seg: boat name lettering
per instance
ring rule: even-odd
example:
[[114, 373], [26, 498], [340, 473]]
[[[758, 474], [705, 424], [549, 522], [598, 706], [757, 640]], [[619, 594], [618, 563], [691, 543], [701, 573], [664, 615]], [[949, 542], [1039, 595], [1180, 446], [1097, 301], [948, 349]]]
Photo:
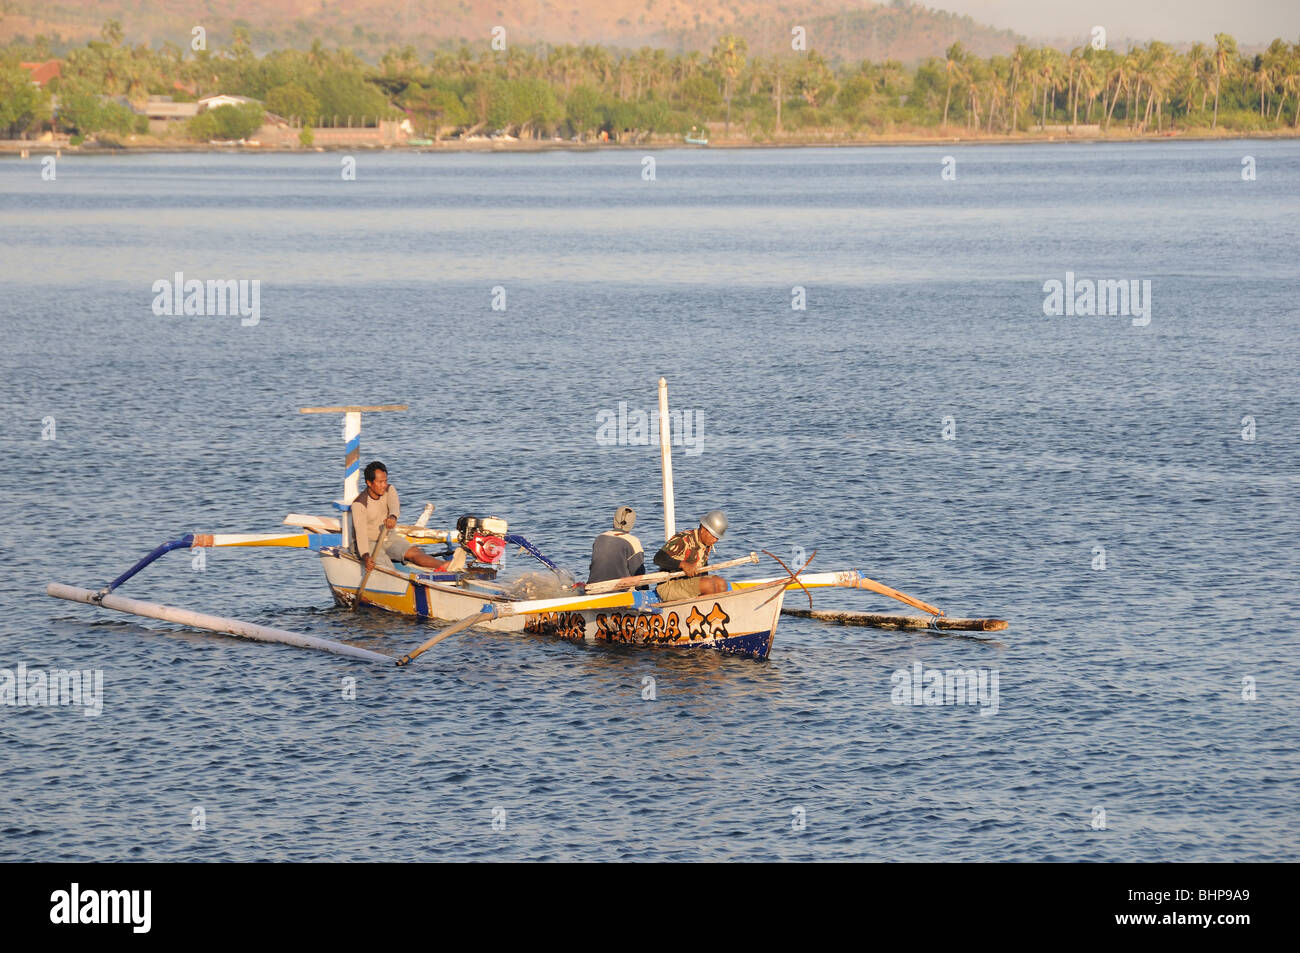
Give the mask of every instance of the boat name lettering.
[[584, 639], [586, 624], [581, 612], [546, 612], [530, 615], [525, 620], [524, 629], [525, 633], [552, 635], [567, 639]]
[[676, 612], [665, 614], [625, 613], [601, 614], [596, 617], [597, 629], [596, 637], [601, 640], [630, 643], [660, 643], [675, 642], [682, 637], [680, 623]]

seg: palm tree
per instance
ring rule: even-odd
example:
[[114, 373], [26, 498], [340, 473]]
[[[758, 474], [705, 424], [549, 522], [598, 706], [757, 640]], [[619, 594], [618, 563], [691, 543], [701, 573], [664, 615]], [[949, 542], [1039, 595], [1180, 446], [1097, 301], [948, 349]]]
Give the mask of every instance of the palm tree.
[[[1284, 82], [1289, 67], [1289, 50], [1286, 43], [1279, 39], [1274, 39], [1268, 48], [1261, 56], [1257, 57], [1255, 77], [1257, 85], [1262, 81], [1261, 71], [1267, 74], [1266, 86], [1269, 98], [1274, 96], [1282, 86], [1281, 94], [1276, 97], [1279, 104], [1273, 119], [1280, 119], [1282, 107], [1286, 97]], [[1265, 120], [1273, 110], [1271, 104], [1267, 107], [1261, 107]]]
[[1188, 99], [1187, 110], [1190, 115], [1191, 99], [1198, 90], [1201, 94], [1201, 102], [1200, 113], [1205, 112], [1209, 89], [1208, 78], [1212, 71], [1213, 63], [1208, 49], [1203, 43], [1197, 42], [1192, 45], [1187, 55], [1190, 66], [1190, 78], [1187, 91]]
[[[1087, 106], [1085, 114], [1085, 123], [1091, 123], [1091, 114], [1093, 106], [1100, 91], [1100, 84], [1104, 76], [1103, 57], [1103, 51], [1096, 50], [1089, 46], [1084, 51], [1080, 67], [1079, 80], [1081, 88], [1086, 92], [1087, 100]], [[1077, 124], [1077, 117], [1078, 93], [1076, 93], [1075, 114], [1074, 123]]]
[[1009, 77], [1010, 67], [1007, 57], [993, 56], [990, 60], [989, 76], [986, 82], [989, 94], [986, 132], [991, 134], [996, 111], [1002, 106], [1007, 95], [1008, 89], [1007, 81]]
[[744, 69], [746, 61], [747, 43], [743, 38], [732, 34], [728, 34], [719, 38], [712, 51], [711, 62], [718, 69], [724, 80], [724, 97], [726, 104], [726, 121], [723, 134], [729, 135], [729, 126], [731, 115], [731, 101], [734, 83], [736, 79]]
[[1271, 92], [1273, 84], [1271, 71], [1263, 57], [1256, 57], [1256, 63], [1252, 77], [1259, 92], [1259, 97], [1261, 118], [1267, 118], [1266, 114], [1265, 97], [1266, 90]]
[[1010, 93], [1012, 108], [1011, 132], [1016, 132], [1018, 125], [1017, 119], [1018, 107], [1017, 89], [1020, 73], [1024, 69], [1031, 52], [1022, 44], [1017, 44], [1011, 59], [1012, 67], [1012, 79]]
[[1054, 104], [1055, 93], [1060, 87], [1059, 53], [1055, 50], [1050, 48], [1045, 48], [1040, 51], [1038, 66], [1038, 75], [1043, 81], [1043, 93], [1040, 123], [1040, 128], [1045, 128], [1049, 95], [1053, 100]]
[[773, 97], [775, 108], [775, 133], [780, 134], [782, 130], [783, 83], [784, 65], [779, 56], [773, 57], [768, 67], [768, 75], [772, 83]]
[[1237, 53], [1237, 44], [1235, 38], [1225, 33], [1219, 33], [1215, 35], [1216, 47], [1214, 58], [1216, 77], [1214, 115], [1211, 128], [1217, 127], [1217, 118], [1219, 107], [1221, 83], [1225, 75], [1230, 76], [1230, 71], [1236, 61]]
[[[456, 56], [456, 69], [462, 79], [468, 79], [476, 73], [476, 63], [470, 49], [466, 46], [462, 45], [458, 50]], [[314, 41], [313, 46], [314, 51], [319, 41]]]
[[1275, 39], [1263, 56], [1273, 78], [1273, 90], [1279, 93], [1277, 110], [1274, 117], [1274, 121], [1281, 121], [1282, 113], [1287, 94], [1286, 79], [1291, 68], [1290, 53], [1287, 44], [1279, 39]]
[[967, 105], [968, 113], [967, 124], [968, 128], [978, 130], [980, 121], [977, 91], [982, 82], [985, 70], [983, 62], [977, 59], [973, 59], [963, 71], [967, 87]]
[[1297, 100], [1295, 113], [1293, 117], [1293, 129], [1300, 125], [1300, 42], [1292, 46], [1285, 76], [1283, 80], [1283, 89], [1296, 95]]
[[1155, 106], [1157, 119], [1157, 131], [1160, 131], [1162, 123], [1162, 107], [1172, 74], [1171, 67], [1173, 52], [1169, 45], [1153, 40], [1148, 46], [1143, 57], [1146, 81], [1148, 86], [1148, 102], [1141, 125], [1142, 130], [1149, 124], [1153, 108]]
[[142, 47], [133, 51], [126, 61], [125, 94], [132, 106], [138, 109], [143, 107], [148, 101], [150, 85], [161, 85], [161, 78], [154, 67], [147, 48]]
[[1067, 79], [1067, 99], [1066, 106], [1077, 119], [1077, 91], [1076, 74], [1082, 63], [1082, 50], [1076, 46], [1069, 53], [1066, 59]]
[[1129, 77], [1128, 90], [1131, 94], [1131, 101], [1126, 95], [1126, 122], [1129, 127], [1133, 128], [1140, 98], [1142, 84], [1145, 78], [1146, 71], [1144, 61], [1137, 50], [1129, 50], [1125, 57], [1126, 69]]
[[1128, 85], [1131, 81], [1130, 60], [1128, 56], [1122, 57], [1116, 56], [1112, 60], [1113, 65], [1107, 78], [1107, 83], [1113, 80], [1115, 84], [1114, 92], [1111, 97], [1109, 110], [1106, 115], [1105, 131], [1109, 130], [1114, 110], [1122, 91], [1126, 91]]
[[585, 45], [579, 50], [586, 69], [597, 82], [602, 91], [607, 92], [610, 83], [614, 75], [614, 65], [610, 54], [602, 47]]
[[651, 89], [661, 91], [667, 80], [670, 70], [669, 62], [666, 51], [661, 48], [654, 48], [650, 64], [651, 74]]
[[102, 40], [110, 46], [116, 47], [122, 44], [124, 36], [123, 30], [120, 21], [113, 19], [104, 22], [101, 28], [100, 33]]
[[943, 115], [942, 125], [946, 127], [952, 88], [955, 82], [963, 76], [963, 64], [966, 57], [966, 52], [960, 42], [954, 42], [945, 53], [945, 69], [947, 77], [947, 90]]

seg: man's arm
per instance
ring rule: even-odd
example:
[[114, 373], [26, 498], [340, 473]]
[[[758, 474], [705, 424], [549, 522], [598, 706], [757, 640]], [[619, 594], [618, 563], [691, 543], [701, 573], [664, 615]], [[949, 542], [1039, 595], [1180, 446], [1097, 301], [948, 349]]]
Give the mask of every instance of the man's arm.
[[664, 544], [654, 557], [654, 564], [662, 570], [670, 572], [686, 571], [690, 576], [698, 573], [698, 568], [694, 566], [694, 554], [684, 539], [679, 536], [675, 536]]
[[624, 576], [645, 575], [644, 552], [639, 548], [634, 548], [628, 553], [627, 560], [627, 571]]
[[396, 525], [400, 520], [400, 504], [397, 492], [394, 488], [390, 486], [387, 491], [387, 500], [389, 513], [393, 521], [388, 524], [390, 529]]

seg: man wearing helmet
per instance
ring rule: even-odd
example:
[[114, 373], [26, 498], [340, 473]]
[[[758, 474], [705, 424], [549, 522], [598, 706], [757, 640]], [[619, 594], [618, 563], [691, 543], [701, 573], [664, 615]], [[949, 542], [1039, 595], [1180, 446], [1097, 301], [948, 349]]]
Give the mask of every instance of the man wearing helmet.
[[669, 580], [658, 585], [656, 590], [661, 601], [672, 601], [716, 594], [727, 591], [727, 583], [720, 577], [707, 574], [706, 565], [713, 546], [725, 533], [728, 523], [721, 510], [712, 510], [701, 518], [698, 528], [678, 533], [668, 540], [654, 557], [654, 562], [661, 570], [671, 572], [685, 571], [687, 577]]

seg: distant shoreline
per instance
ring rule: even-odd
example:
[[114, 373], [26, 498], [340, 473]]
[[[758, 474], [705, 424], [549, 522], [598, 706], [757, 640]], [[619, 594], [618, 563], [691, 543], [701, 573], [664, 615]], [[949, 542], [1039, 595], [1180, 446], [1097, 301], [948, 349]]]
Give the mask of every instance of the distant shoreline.
[[0, 156], [67, 154], [83, 155], [224, 153], [245, 155], [379, 152], [421, 153], [506, 153], [630, 151], [831, 148], [966, 145], [1078, 144], [1279, 140], [1300, 139], [1300, 128], [1249, 133], [1209, 133], [1200, 130], [1184, 134], [1124, 134], [1093, 136], [1050, 135], [926, 136], [905, 135], [850, 139], [806, 139], [775, 141], [730, 140], [710, 142], [706, 147], [672, 139], [651, 140], [634, 143], [586, 143], [547, 140], [466, 142], [458, 140], [442, 140], [430, 145], [395, 144], [387, 146], [359, 144], [304, 148], [216, 145], [208, 143], [86, 144], [75, 146], [65, 142], [8, 140], [0, 141]]

